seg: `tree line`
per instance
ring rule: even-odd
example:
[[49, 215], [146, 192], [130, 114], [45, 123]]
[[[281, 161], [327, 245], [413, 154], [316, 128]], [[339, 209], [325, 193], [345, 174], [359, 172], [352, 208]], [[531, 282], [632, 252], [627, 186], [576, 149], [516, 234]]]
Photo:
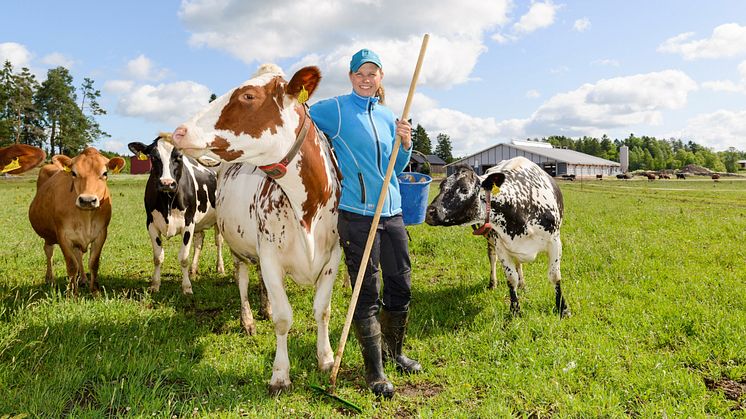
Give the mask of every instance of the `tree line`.
[[94, 87], [94, 79], [87, 78], [76, 88], [69, 70], [61, 66], [48, 70], [46, 80], [40, 83], [28, 68], [24, 67], [17, 73], [10, 62], [6, 60], [0, 73], [0, 146], [16, 143], [28, 144], [45, 149], [51, 154], [76, 155], [92, 142], [110, 135], [101, 129], [96, 117], [107, 113], [98, 102], [101, 92]]
[[[711, 149], [690, 141], [685, 142], [679, 139], [658, 139], [648, 136], [637, 136], [631, 134], [626, 139], [620, 140], [616, 139], [612, 140], [605, 134], [600, 138], [586, 136], [575, 139], [563, 136], [551, 136], [540, 139], [527, 139], [528, 141], [547, 142], [556, 148], [565, 148], [609, 160], [618, 162], [620, 146], [627, 146], [629, 150], [629, 170], [678, 170], [692, 163], [719, 172], [738, 172], [737, 160], [746, 160], [746, 151], [740, 151], [731, 146], [728, 150], [715, 152]], [[434, 154], [448, 163], [458, 160], [452, 153], [452, 144], [449, 136], [441, 133], [437, 135], [437, 144], [433, 153], [430, 137], [421, 125], [417, 124], [412, 136], [414, 149], [426, 155]]]

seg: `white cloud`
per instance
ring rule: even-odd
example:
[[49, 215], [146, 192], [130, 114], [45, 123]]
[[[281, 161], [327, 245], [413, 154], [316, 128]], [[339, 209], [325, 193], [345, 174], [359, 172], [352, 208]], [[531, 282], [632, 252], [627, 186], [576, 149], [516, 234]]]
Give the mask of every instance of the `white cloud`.
[[710, 38], [701, 39], [695, 40], [690, 38], [694, 36], [693, 32], [682, 33], [666, 40], [658, 48], [659, 52], [680, 54], [684, 59], [689, 60], [712, 58], [719, 58], [732, 57], [746, 54], [746, 27], [735, 23], [729, 23], [718, 26], [714, 29]]
[[0, 66], [6, 61], [10, 61], [16, 71], [17, 71], [24, 67], [30, 67], [30, 63], [33, 56], [24, 45], [12, 42], [7, 42], [3, 43], [0, 43]]
[[555, 134], [574, 135], [593, 135], [607, 129], [640, 124], [657, 125], [662, 122], [661, 110], [678, 109], [686, 105], [689, 92], [697, 89], [697, 84], [683, 72], [676, 70], [668, 70], [658, 72], [601, 80], [594, 84], [585, 84], [576, 90], [556, 95], [543, 104], [532, 116], [527, 128], [529, 136], [543, 136]]
[[616, 60], [612, 59], [598, 59], [600, 60], [593, 61], [593, 63], [591, 64], [603, 66], [619, 67], [620, 63]]
[[167, 70], [163, 69], [157, 69], [150, 59], [141, 54], [137, 57], [129, 61], [126, 66], [126, 71], [129, 76], [139, 80], [162, 80], [167, 74]]
[[47, 55], [42, 58], [41, 63], [50, 68], [61, 66], [66, 68], [71, 69], [75, 63], [73, 59], [67, 57], [61, 53], [56, 52]]
[[741, 79], [737, 82], [727, 80], [707, 81], [702, 83], [702, 87], [715, 91], [719, 91], [735, 93], [746, 93], [746, 61], [739, 63], [738, 70]]
[[130, 91], [134, 86], [134, 82], [130, 80], [107, 80], [103, 85], [103, 90], [109, 93], [116, 94], [122, 94]]
[[514, 26], [515, 31], [519, 33], [530, 33], [542, 28], [550, 26], [554, 23], [556, 12], [559, 6], [555, 5], [550, 1], [537, 3], [532, 4], [528, 12], [519, 19], [519, 20]]
[[208, 104], [211, 92], [206, 86], [190, 81], [182, 81], [166, 84], [160, 84], [156, 86], [147, 84], [137, 87], [120, 97], [117, 108], [118, 112], [126, 116], [139, 117], [165, 125], [163, 129], [169, 129], [201, 110]]
[[540, 97], [541, 95], [539, 91], [535, 89], [530, 89], [532, 90], [527, 91], [525, 96], [530, 99], [532, 99]]
[[697, 143], [710, 147], [717, 151], [725, 150], [732, 146], [742, 151], [746, 140], [746, 110], [740, 111], [719, 110], [711, 113], [698, 115], [688, 121], [686, 128], [674, 134], [677, 138], [690, 139]]
[[584, 32], [589, 29], [590, 29], [591, 25], [591, 23], [589, 19], [585, 17], [584, 18], [578, 19], [574, 22], [573, 26], [573, 30], [577, 31], [578, 32]]

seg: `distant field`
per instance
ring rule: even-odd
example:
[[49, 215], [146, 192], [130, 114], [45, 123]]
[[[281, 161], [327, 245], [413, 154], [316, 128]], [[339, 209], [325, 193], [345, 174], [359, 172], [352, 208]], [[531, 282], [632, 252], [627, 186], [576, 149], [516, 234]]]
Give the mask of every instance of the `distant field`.
[[[485, 241], [466, 227], [436, 228], [423, 225], [410, 227], [413, 268], [412, 318], [407, 344], [408, 354], [422, 363], [426, 373], [408, 378], [387, 367], [398, 393], [392, 401], [378, 401], [365, 389], [359, 347], [351, 336], [342, 365], [337, 394], [364, 407], [363, 417], [627, 417], [745, 417], [746, 405], [746, 181], [725, 178], [716, 183], [708, 179], [619, 181], [615, 179], [559, 181], [565, 198], [563, 289], [574, 316], [561, 320], [553, 312], [553, 291], [546, 277], [546, 257], [524, 267], [527, 288], [519, 292], [523, 317], [510, 318], [507, 288], [502, 281], [495, 291], [487, 290], [489, 272]], [[45, 286], [43, 245], [28, 223], [27, 210], [34, 193], [34, 176], [0, 180], [0, 231], [4, 240], [0, 250], [0, 414], [27, 414], [34, 417], [93, 417], [112, 416], [161, 417], [330, 417], [351, 414], [338, 404], [315, 394], [307, 385], [328, 383], [328, 376], [315, 370], [315, 326], [311, 313], [312, 292], [289, 283], [288, 294], [295, 311], [289, 342], [293, 390], [274, 399], [266, 394], [276, 345], [271, 321], [259, 320], [257, 336], [244, 336], [238, 320], [239, 300], [227, 251], [225, 276], [215, 273], [212, 233], [208, 234], [192, 299], [181, 296], [176, 240], [167, 241], [161, 293], [150, 295], [146, 290], [153, 269], [142, 200], [146, 176], [114, 175], [110, 183], [115, 209], [101, 263], [102, 296], [94, 299], [84, 288], [79, 298], [65, 297], [64, 263], [58, 248], [55, 252], [56, 287]], [[331, 344], [336, 349], [351, 292], [340, 283], [332, 301]]]

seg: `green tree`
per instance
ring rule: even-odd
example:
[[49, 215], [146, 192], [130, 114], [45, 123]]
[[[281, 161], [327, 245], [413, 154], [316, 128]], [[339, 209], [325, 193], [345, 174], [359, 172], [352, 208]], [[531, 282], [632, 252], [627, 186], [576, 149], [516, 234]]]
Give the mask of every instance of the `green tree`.
[[429, 137], [425, 129], [419, 124], [418, 124], [414, 130], [412, 138], [413, 145], [414, 149], [426, 155], [433, 154]]
[[87, 119], [87, 126], [85, 132], [86, 144], [103, 137], [110, 137], [110, 135], [102, 130], [95, 118], [97, 116], [106, 115], [107, 111], [100, 106], [98, 99], [101, 95], [100, 91], [94, 88], [94, 81], [89, 78], [84, 78], [84, 81], [80, 89], [82, 98], [81, 101], [80, 109]]
[[47, 71], [47, 78], [41, 85], [36, 95], [35, 102], [45, 121], [45, 126], [48, 130], [48, 138], [50, 149], [50, 154], [60, 153], [75, 154], [82, 150], [88, 142], [89, 121], [78, 106], [72, 77], [67, 69], [63, 67], [58, 67]]
[[454, 158], [452, 154], [452, 145], [449, 136], [445, 134], [439, 133], [436, 138], [437, 143], [436, 147], [435, 154], [447, 163], [450, 163], [454, 161]]

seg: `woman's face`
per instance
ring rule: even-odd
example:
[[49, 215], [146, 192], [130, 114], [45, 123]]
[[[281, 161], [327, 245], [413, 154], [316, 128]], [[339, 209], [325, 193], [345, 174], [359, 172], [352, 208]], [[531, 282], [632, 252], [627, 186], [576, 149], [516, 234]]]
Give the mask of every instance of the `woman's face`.
[[383, 77], [383, 71], [375, 64], [368, 62], [360, 66], [356, 72], [351, 72], [349, 76], [354, 92], [359, 95], [365, 97], [370, 97], [375, 95], [381, 84]]

